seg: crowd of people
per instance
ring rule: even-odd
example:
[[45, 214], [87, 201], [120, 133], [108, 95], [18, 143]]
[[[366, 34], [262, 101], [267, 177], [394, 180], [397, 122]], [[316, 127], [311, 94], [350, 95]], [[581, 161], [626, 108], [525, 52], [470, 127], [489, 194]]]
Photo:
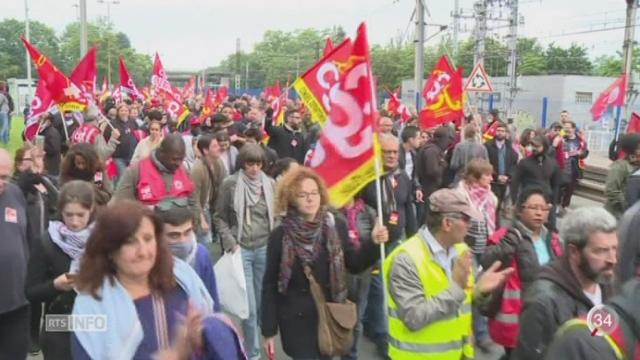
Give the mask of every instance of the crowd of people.
[[[295, 359], [358, 359], [360, 338], [370, 338], [382, 359], [463, 359], [502, 345], [505, 359], [533, 359], [635, 358], [640, 314], [634, 295], [640, 294], [640, 242], [632, 235], [640, 220], [640, 135], [625, 135], [619, 140], [617, 158], [608, 175], [606, 208], [569, 206], [589, 154], [584, 137], [566, 110], [548, 129], [517, 129], [493, 109], [486, 120], [479, 113], [432, 129], [420, 129], [416, 118], [405, 122], [381, 111], [377, 125], [383, 174], [378, 185], [372, 180], [342, 208], [332, 207], [326, 182], [307, 165], [323, 130], [300, 101], [287, 101], [283, 124], [277, 124], [268, 98], [230, 95], [210, 116], [202, 116], [203, 97], [187, 98], [192, 117], [178, 125], [156, 101], [106, 99], [98, 113], [49, 112], [41, 118], [37, 136], [12, 154], [0, 149], [0, 206], [4, 212], [0, 258], [3, 294], [0, 298], [0, 358], [19, 359], [41, 350], [45, 359], [158, 358], [275, 359], [277, 335], [286, 354]], [[241, 255], [249, 314], [240, 320], [225, 316], [213, 266], [222, 253]], [[623, 331], [606, 337], [586, 338], [581, 320], [593, 306], [604, 304], [617, 311]], [[107, 331], [51, 331], [46, 315], [107, 316]], [[326, 333], [331, 318], [350, 335], [339, 349], [327, 354]], [[332, 304], [348, 305], [332, 312]]]

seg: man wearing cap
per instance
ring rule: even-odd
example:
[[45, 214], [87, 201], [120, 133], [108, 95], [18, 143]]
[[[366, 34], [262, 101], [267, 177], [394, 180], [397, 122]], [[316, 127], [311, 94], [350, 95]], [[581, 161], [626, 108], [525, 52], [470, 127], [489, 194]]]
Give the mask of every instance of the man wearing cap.
[[495, 263], [475, 282], [472, 270], [472, 256], [467, 246], [463, 241], [469, 228], [470, 219], [482, 216], [470, 206], [464, 194], [453, 189], [441, 189], [430, 195], [426, 224], [415, 235], [396, 248], [384, 262], [384, 276], [388, 283], [387, 296], [389, 327], [389, 357], [396, 359], [450, 359], [473, 358], [471, 303], [474, 299], [484, 300], [491, 291], [499, 286], [514, 269], [507, 268], [499, 272], [500, 262]]

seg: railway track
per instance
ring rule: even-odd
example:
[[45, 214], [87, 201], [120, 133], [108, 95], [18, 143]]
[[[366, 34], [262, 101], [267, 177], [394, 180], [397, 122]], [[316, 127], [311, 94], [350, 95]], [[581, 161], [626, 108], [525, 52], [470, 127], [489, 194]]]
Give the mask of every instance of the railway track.
[[579, 180], [578, 185], [575, 191], [575, 195], [605, 204], [605, 183], [608, 169], [594, 166], [587, 166], [584, 171], [584, 175], [583, 179]]

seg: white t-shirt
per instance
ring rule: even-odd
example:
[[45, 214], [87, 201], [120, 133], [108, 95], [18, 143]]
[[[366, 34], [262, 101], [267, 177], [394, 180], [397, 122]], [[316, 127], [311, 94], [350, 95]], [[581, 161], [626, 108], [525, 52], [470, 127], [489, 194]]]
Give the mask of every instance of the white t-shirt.
[[586, 291], [583, 290], [583, 292], [588, 299], [595, 305], [601, 305], [602, 303], [602, 295], [600, 285], [596, 285], [596, 290], [594, 293], [590, 293]]

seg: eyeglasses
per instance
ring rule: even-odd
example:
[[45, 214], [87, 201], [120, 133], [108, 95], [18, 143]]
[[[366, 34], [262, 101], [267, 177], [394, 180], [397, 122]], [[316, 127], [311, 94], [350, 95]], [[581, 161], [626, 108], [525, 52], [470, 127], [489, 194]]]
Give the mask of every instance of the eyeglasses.
[[320, 193], [316, 191], [317, 192], [301, 192], [296, 194], [296, 197], [301, 200], [319, 196], [320, 194]]
[[10, 180], [11, 176], [9, 175], [0, 175], [0, 181], [4, 182], [8, 182]]
[[397, 150], [382, 150], [382, 153], [386, 155], [394, 155], [399, 153], [399, 151]]
[[167, 199], [163, 200], [156, 205], [155, 208], [156, 209], [163, 212], [170, 211], [174, 206], [183, 208], [188, 206], [188, 199], [186, 198], [170, 198], [172, 199]]
[[538, 211], [547, 212], [551, 210], [552, 206], [552, 205], [547, 204], [545, 205], [525, 205], [521, 206], [525, 209], [527, 209], [533, 211]]

